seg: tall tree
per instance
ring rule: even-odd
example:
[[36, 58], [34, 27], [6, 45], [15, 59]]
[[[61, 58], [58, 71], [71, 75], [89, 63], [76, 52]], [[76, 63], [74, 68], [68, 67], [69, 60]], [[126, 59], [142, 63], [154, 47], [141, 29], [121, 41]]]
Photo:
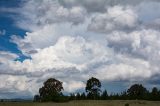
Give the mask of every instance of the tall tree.
[[78, 100], [82, 99], [81, 98], [81, 94], [79, 93], [77, 93], [76, 98]]
[[120, 98], [120, 99], [125, 100], [129, 99], [128, 98], [127, 91], [123, 91], [122, 93], [121, 91]]
[[70, 100], [75, 100], [76, 98], [75, 94], [73, 93], [71, 93], [70, 96]]
[[101, 96], [102, 101], [103, 100], [107, 100], [108, 99], [108, 95], [107, 90], [104, 90]]
[[101, 81], [100, 83], [99, 79], [93, 77], [89, 79], [86, 84], [86, 88], [85, 89], [88, 94], [89, 95], [87, 95], [89, 99], [98, 99], [99, 95], [100, 97], [101, 87]]
[[160, 94], [157, 88], [155, 87], [154, 86], [151, 92], [151, 96], [150, 99], [153, 100], [160, 100]]
[[143, 84], [135, 84], [131, 86], [127, 91], [128, 95], [130, 98], [131, 99], [145, 99], [145, 97], [147, 97], [148, 92], [146, 88], [141, 85]]
[[86, 99], [86, 96], [84, 92], [81, 94], [81, 99], [84, 100]]
[[43, 87], [39, 89], [39, 93], [40, 95], [41, 101], [54, 101], [60, 96], [62, 96], [62, 92], [61, 92], [63, 89], [62, 82], [60, 82], [60, 81], [53, 78], [49, 78], [48, 80], [44, 82], [44, 86]]
[[39, 95], [35, 95], [34, 98], [34, 102], [40, 102], [40, 96]]

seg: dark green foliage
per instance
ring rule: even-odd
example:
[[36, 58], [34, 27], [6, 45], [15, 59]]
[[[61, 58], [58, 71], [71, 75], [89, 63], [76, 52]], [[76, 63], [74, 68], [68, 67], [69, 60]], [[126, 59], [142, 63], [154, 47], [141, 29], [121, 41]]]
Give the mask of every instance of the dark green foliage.
[[111, 94], [109, 97], [110, 100], [119, 100], [121, 98], [119, 94], [117, 93], [115, 94]]
[[155, 86], [152, 90], [151, 94], [154, 96], [157, 96], [159, 93], [157, 88]]
[[81, 100], [85, 100], [86, 98], [86, 97], [85, 93], [82, 93], [81, 96]]
[[70, 100], [86, 100], [87, 98], [85, 94], [86, 93], [80, 93], [82, 94], [78, 93], [76, 94], [72, 93], [71, 95], [70, 93]]
[[127, 103], [123, 106], [129, 106], [129, 104]]
[[135, 84], [131, 86], [127, 91], [128, 95], [130, 99], [148, 99], [146, 98], [149, 92], [148, 93], [147, 89], [140, 84]]
[[108, 94], [106, 90], [105, 89], [102, 93], [101, 98], [103, 100], [107, 100], [108, 98]]
[[63, 83], [53, 78], [51, 78], [49, 79], [45, 82], [44, 81], [44, 86], [43, 87], [39, 89], [39, 93], [40, 95], [41, 101], [56, 101], [54, 100], [60, 97], [58, 96], [63, 96], [61, 92], [63, 89], [62, 84]]
[[122, 91], [124, 92], [121, 92], [120, 97], [121, 100], [127, 100], [129, 98], [126, 91]]
[[160, 91], [155, 87], [154, 87], [151, 92], [150, 95], [150, 100], [152, 100], [156, 101], [160, 100]]
[[70, 98], [67, 96], [57, 96], [54, 100], [54, 102], [62, 103], [63, 102], [69, 102]]
[[2, 100], [1, 98], [0, 102], [4, 102], [3, 98]]
[[[108, 97], [109, 100], [132, 100], [136, 99], [143, 100], [150, 100], [159, 101], [160, 99], [160, 91], [155, 87], [153, 88], [151, 92], [150, 92], [144, 87], [140, 84], [136, 84], [132, 85], [127, 91], [122, 92], [119, 94], [113, 94], [113, 93], [110, 95]], [[102, 96], [101, 99], [103, 99]], [[102, 94], [103, 96], [103, 93]]]
[[99, 99], [101, 90], [101, 82], [96, 78], [93, 77], [91, 78], [87, 81], [85, 91], [86, 89], [87, 94], [87, 98], [90, 99]]
[[35, 95], [34, 100], [35, 101], [47, 102], [50, 101], [58, 102], [62, 101], [62, 102], [70, 100], [64, 96], [63, 95], [61, 91], [63, 90], [62, 82], [60, 82], [60, 81], [53, 78], [51, 78], [46, 81], [44, 83], [43, 87], [39, 89], [39, 95]]
[[81, 98], [81, 97], [80, 93], [77, 93], [76, 98], [78, 100], [82, 99]]
[[[159, 92], [158, 88], [154, 87], [150, 93], [142, 84], [135, 84], [131, 86], [128, 90], [120, 93], [113, 94], [108, 95], [107, 90], [103, 90], [105, 91], [101, 92], [101, 82], [96, 78], [92, 77], [87, 81], [85, 89], [87, 94], [87, 96], [84, 92], [82, 93], [75, 93], [77, 94], [71, 93], [70, 96], [64, 96], [62, 93], [63, 87], [61, 82], [53, 78], [48, 79], [44, 84], [42, 88], [39, 89], [39, 95], [35, 95], [34, 97], [34, 101], [37, 102], [47, 102], [51, 101], [56, 102], [66, 102], [70, 100], [138, 100], [149, 100], [160, 101], [160, 90]], [[129, 106], [129, 104], [125, 104], [125, 106]]]
[[41, 100], [39, 95], [35, 95], [34, 98], [34, 102], [40, 102], [40, 100]]
[[74, 93], [71, 93], [70, 96], [70, 100], [76, 100], [76, 97]]

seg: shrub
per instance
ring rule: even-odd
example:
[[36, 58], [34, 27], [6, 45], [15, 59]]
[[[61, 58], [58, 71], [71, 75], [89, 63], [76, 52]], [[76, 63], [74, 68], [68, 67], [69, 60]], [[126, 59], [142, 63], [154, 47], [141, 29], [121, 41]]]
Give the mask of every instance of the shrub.
[[54, 97], [54, 102], [59, 102], [57, 103], [62, 102], [69, 102], [69, 97], [67, 96], [60, 96], [55, 98]]
[[126, 103], [125, 106], [129, 106], [129, 103]]

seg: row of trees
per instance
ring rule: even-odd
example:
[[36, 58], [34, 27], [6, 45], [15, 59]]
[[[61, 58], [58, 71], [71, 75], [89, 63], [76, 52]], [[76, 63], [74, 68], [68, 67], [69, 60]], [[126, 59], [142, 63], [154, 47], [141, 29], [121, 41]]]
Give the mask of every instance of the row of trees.
[[120, 93], [114, 94], [110, 94], [109, 96], [106, 90], [102, 91], [101, 90], [101, 82], [96, 78], [93, 77], [88, 80], [87, 81], [85, 89], [86, 92], [82, 93], [73, 93], [69, 95], [71, 96], [64, 96], [62, 92], [63, 89], [62, 82], [53, 78], [48, 79], [44, 84], [42, 88], [39, 89], [39, 95], [35, 95], [34, 97], [34, 101], [45, 102], [50, 101], [59, 102], [63, 102], [71, 100], [136, 100], [134, 99], [143, 100], [160, 100], [160, 90], [159, 90], [155, 87], [153, 88], [151, 92], [150, 92], [141, 84], [136, 84], [132, 85], [129, 89]]
[[102, 100], [145, 100], [160, 101], [160, 90], [159, 90], [155, 87], [153, 88], [151, 92], [150, 92], [144, 88], [141, 84], [136, 84], [132, 85], [127, 91], [120, 92], [122, 93], [117, 93], [113, 94], [113, 93], [109, 95], [105, 89], [100, 95], [95, 98], [91, 97], [84, 93], [81, 93], [71, 94], [70, 99], [73, 100], [88, 100], [86, 99], [91, 100], [91, 99]]

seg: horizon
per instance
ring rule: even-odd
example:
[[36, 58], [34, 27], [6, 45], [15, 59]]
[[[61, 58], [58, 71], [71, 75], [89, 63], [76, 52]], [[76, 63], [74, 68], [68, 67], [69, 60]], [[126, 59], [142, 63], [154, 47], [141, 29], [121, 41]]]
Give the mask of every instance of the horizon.
[[91, 77], [97, 77], [102, 83], [102, 90], [106, 89], [108, 93], [120, 93], [135, 83], [142, 84], [149, 90], [150, 90], [154, 87], [160, 88], [160, 64], [160, 10], [160, 0], [80, 0], [82, 1], [76, 0], [0, 0], [0, 99], [7, 98], [33, 98], [34, 95], [38, 93], [38, 90], [48, 78], [55, 78], [63, 82], [64, 92], [66, 94], [77, 92], [85, 92], [84, 88], [87, 80]]

